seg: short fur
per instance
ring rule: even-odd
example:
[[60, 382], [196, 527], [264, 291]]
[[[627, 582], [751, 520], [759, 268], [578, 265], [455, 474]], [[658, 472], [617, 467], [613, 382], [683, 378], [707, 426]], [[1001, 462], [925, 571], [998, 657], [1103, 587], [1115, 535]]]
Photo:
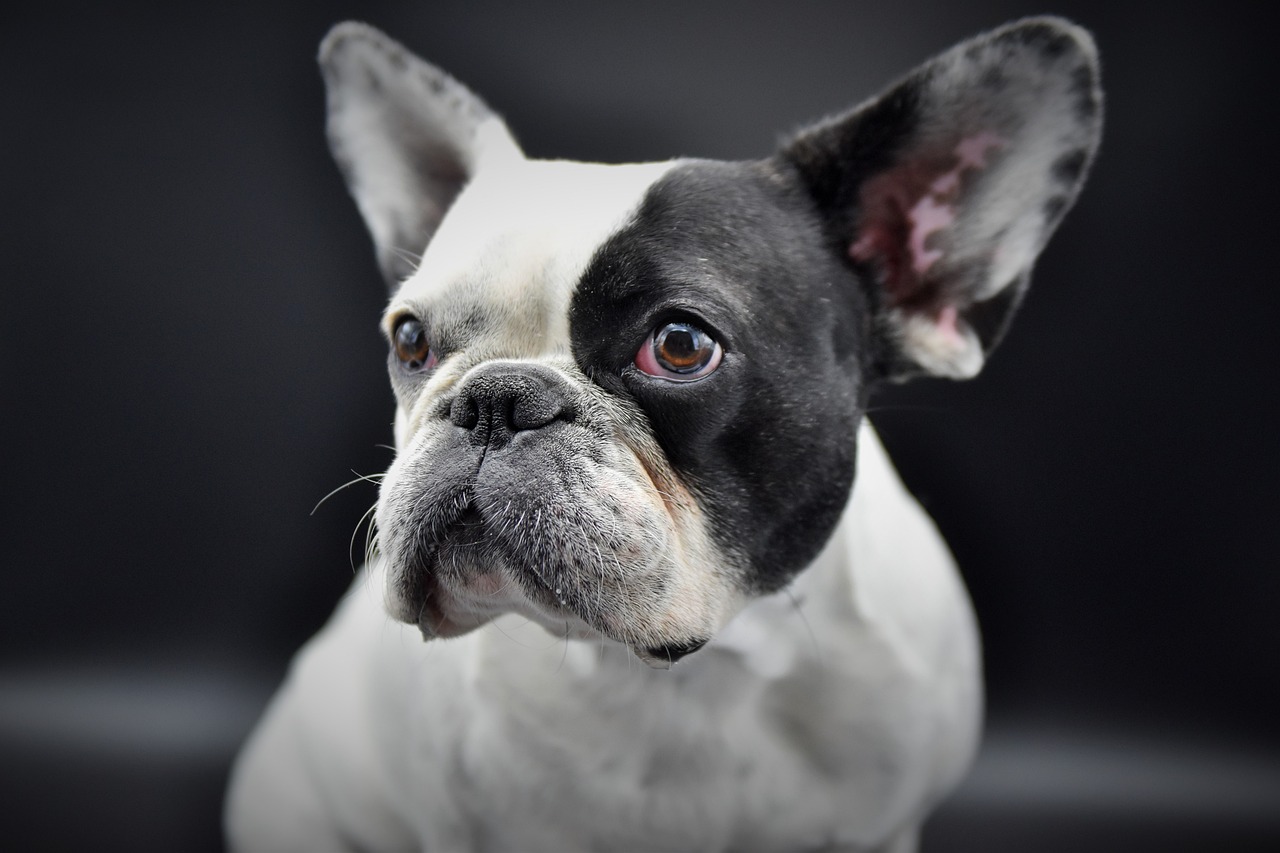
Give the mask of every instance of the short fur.
[[[1026, 290], [1033, 261], [1077, 194], [1096, 150], [1102, 116], [1096, 57], [1089, 35], [1063, 20], [1024, 20], [956, 46], [858, 108], [816, 123], [764, 160], [737, 163], [691, 160], [622, 166], [527, 160], [498, 116], [463, 86], [364, 24], [337, 26], [320, 49], [329, 98], [330, 144], [370, 230], [392, 296], [382, 323], [389, 340], [420, 328], [430, 357], [388, 356], [396, 403], [396, 458], [383, 479], [376, 516], [380, 548], [330, 622], [303, 650], [235, 767], [227, 808], [228, 839], [236, 850], [912, 850], [926, 813], [960, 780], [977, 746], [982, 706], [979, 640], [966, 594], [942, 539], [899, 482], [864, 414], [876, 384], [922, 374], [965, 378], [978, 372]], [[705, 373], [654, 370], [655, 336], [675, 324], [705, 337]]]

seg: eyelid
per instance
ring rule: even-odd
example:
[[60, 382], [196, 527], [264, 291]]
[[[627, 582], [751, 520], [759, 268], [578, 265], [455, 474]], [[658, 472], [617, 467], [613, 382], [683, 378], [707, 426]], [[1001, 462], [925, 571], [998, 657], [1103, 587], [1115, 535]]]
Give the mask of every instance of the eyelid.
[[425, 329], [430, 327], [423, 317], [423, 313], [407, 305], [401, 305], [388, 308], [384, 314], [380, 327], [382, 333], [389, 343], [393, 342], [396, 328], [405, 318], [412, 318], [422, 323]]
[[673, 303], [654, 313], [648, 327], [651, 332], [666, 325], [683, 323], [694, 326], [722, 345], [726, 349], [730, 348], [729, 337], [716, 322], [692, 306], [681, 303]]

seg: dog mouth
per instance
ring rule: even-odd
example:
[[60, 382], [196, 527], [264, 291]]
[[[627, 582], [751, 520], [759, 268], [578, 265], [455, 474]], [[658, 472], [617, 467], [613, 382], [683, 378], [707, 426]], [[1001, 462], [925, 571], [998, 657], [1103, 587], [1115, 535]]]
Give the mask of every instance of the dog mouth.
[[384, 481], [377, 516], [387, 569], [387, 610], [393, 618], [418, 627], [426, 640], [463, 635], [504, 614], [518, 613], [556, 636], [617, 641], [650, 665], [663, 667], [699, 648], [733, 613], [740, 597], [720, 554], [709, 545], [691, 500], [682, 500], [670, 482], [661, 489], [640, 454], [626, 451], [614, 435], [597, 436], [578, 426], [555, 430], [553, 441], [529, 430], [505, 445], [480, 452], [449, 432], [434, 435], [397, 461]]
[[466, 492], [440, 513], [421, 522], [414, 555], [401, 577], [399, 597], [406, 605], [397, 616], [418, 626], [426, 639], [455, 637], [468, 632], [507, 612], [517, 611], [555, 632], [583, 637], [600, 635], [584, 621], [584, 615], [573, 606], [576, 597], [567, 584], [553, 580], [559, 573], [552, 567], [543, 567], [514, 555], [529, 548], [530, 534], [519, 521], [485, 513]]

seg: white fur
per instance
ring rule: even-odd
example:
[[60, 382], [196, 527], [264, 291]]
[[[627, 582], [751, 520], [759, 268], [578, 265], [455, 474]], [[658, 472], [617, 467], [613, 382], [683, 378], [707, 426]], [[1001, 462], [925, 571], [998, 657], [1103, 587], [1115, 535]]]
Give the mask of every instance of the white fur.
[[397, 413], [396, 446], [402, 450], [419, 422], [423, 408], [471, 366], [488, 357], [543, 359], [569, 353], [569, 307], [578, 280], [597, 248], [633, 216], [644, 194], [675, 162], [614, 165], [512, 158], [491, 164], [469, 183], [448, 213], [414, 273], [396, 292], [383, 316], [386, 333], [391, 336], [396, 320], [405, 314], [429, 317], [434, 306], [445, 305], [454, 313], [474, 309], [489, 319], [479, 341], [470, 341], [462, 363], [441, 363], [413, 412]]
[[[408, 560], [396, 543], [414, 538], [394, 535], [417, 520], [399, 517], [406, 502], [388, 499], [403, 484], [411, 490], [423, 457], [452, 434], [453, 426], [431, 415], [442, 398], [491, 361], [537, 363], [564, 376], [568, 384], [590, 391], [594, 386], [570, 358], [569, 308], [578, 282], [597, 248], [634, 217], [645, 192], [676, 163], [610, 165], [514, 158], [487, 164], [466, 187], [449, 210], [414, 274], [400, 286], [383, 317], [388, 336], [402, 316], [433, 317], [443, 324], [458, 316], [484, 317], [485, 323], [445, 355], [414, 399], [401, 399], [396, 419], [397, 458], [383, 479], [377, 521], [393, 580]], [[631, 506], [619, 537], [638, 542], [647, 533], [653, 540], [631, 564], [621, 555], [610, 556], [627, 568], [624, 579], [601, 580], [601, 598], [626, 599], [628, 624], [612, 624], [611, 629], [659, 645], [668, 639], [711, 636], [742, 604], [741, 591], [729, 576], [730, 565], [713, 545], [700, 508], [671, 470], [649, 431], [631, 428], [630, 413], [606, 395], [588, 392], [579, 404], [589, 408], [601, 434], [600, 459], [583, 460], [582, 492], [557, 496], [560, 501], [583, 506], [609, 493], [617, 504]], [[412, 622], [419, 606], [399, 599], [389, 590], [389, 610]], [[531, 619], [554, 618], [564, 625], [564, 613], [544, 615], [533, 602], [519, 600], [513, 606]], [[485, 593], [477, 603], [486, 615], [513, 603]], [[656, 578], [663, 593], [646, 592], [641, 603], [635, 594]], [[508, 576], [503, 587], [519, 598], [518, 585]]]
[[[667, 631], [663, 642], [714, 635], [708, 645], [668, 670], [650, 668], [619, 642], [554, 633], [558, 622], [508, 613], [461, 637], [422, 642], [418, 627], [391, 620], [384, 605], [387, 564], [367, 566], [325, 629], [306, 645], [234, 768], [227, 810], [228, 837], [237, 850], [754, 851], [837, 850], [910, 851], [928, 809], [960, 780], [977, 747], [982, 707], [979, 640], [969, 601], [948, 551], [928, 517], [902, 486], [869, 424], [861, 428], [855, 487], [842, 519], [819, 557], [782, 592], [753, 600], [715, 632], [741, 602], [697, 591], [739, 588], [716, 574], [717, 554], [696, 501], [662, 481], [669, 470], [650, 431], [628, 421], [623, 400], [599, 439], [632, 457], [609, 470], [651, 490], [653, 508], [670, 501], [671, 535], [684, 545], [670, 572], [686, 612], [664, 611], [682, 624], [705, 623], [709, 631]], [[396, 293], [384, 319], [388, 333], [406, 313], [461, 332], [423, 385], [401, 383], [396, 428], [400, 467], [431, 441], [429, 407], [478, 366], [494, 360], [534, 361], [591, 391], [569, 351], [569, 309], [575, 285], [600, 243], [632, 217], [643, 194], [672, 164], [614, 167], [525, 160], [501, 121], [458, 83], [370, 28], [349, 24], [334, 29], [320, 53], [330, 93], [330, 137]], [[1058, 216], [1079, 188], [1050, 182], [1056, 158], [1075, 150], [1090, 158], [1097, 139], [1097, 90], [1079, 92], [1068, 80], [1097, 63], [1087, 34], [1062, 22], [1040, 21], [1077, 44], [1054, 60], [1026, 39], [979, 38], [942, 55], [925, 77], [916, 142], [924, 152], [952, 150], [957, 134], [994, 134], [1010, 152], [1001, 169], [944, 162], [917, 223], [918, 274], [981, 272], [954, 304], [932, 315], [904, 318], [901, 343], [925, 370], [942, 375], [970, 376], [982, 366], [981, 343], [960, 312], [1005, 286], [1021, 287], [1052, 223], [1044, 203], [1058, 191]], [[601, 490], [594, 482], [559, 497], [575, 508]], [[997, 99], [983, 83], [994, 70], [1006, 73], [1010, 90]], [[965, 170], [982, 172], [960, 201], [950, 195]], [[492, 592], [492, 573], [477, 572], [477, 594]], [[637, 621], [641, 609], [630, 605], [606, 611]], [[1085, 121], [1072, 98], [1094, 99]], [[415, 270], [402, 260], [428, 246]], [[394, 465], [383, 490], [399, 483]], [[379, 514], [384, 534], [396, 520]]]
[[869, 425], [863, 428], [854, 495], [831, 542], [791, 589], [750, 603], [707, 647], [669, 671], [649, 669], [612, 642], [561, 640], [513, 615], [457, 639], [424, 643], [414, 628], [389, 620], [382, 607], [380, 564], [364, 570], [328, 626], [306, 646], [234, 770], [228, 813], [229, 836], [235, 850], [343, 850], [705, 850], [910, 849], [915, 827], [929, 807], [961, 777], [976, 747], [981, 716], [980, 657], [974, 620], [951, 558], [929, 519], [902, 487]]

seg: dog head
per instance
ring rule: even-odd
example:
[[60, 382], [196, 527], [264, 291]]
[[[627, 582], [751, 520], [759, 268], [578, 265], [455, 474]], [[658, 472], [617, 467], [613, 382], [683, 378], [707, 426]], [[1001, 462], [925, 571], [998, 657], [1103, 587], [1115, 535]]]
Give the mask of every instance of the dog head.
[[917, 69], [874, 100], [801, 131], [768, 159], [745, 162], [686, 160], [619, 166], [526, 159], [501, 119], [462, 85], [367, 25], [339, 24], [324, 41], [319, 57], [327, 85], [330, 144], [370, 230], [392, 296], [383, 320], [395, 397], [397, 457], [383, 480], [376, 517], [388, 570], [387, 609], [431, 638], [462, 634], [507, 611], [519, 611], [553, 631], [617, 639], [651, 664], [664, 664], [700, 647], [752, 597], [778, 590], [814, 558], [831, 533], [851, 490], [858, 424], [875, 383], [923, 374], [963, 378], [977, 373], [1025, 291], [1033, 261], [1076, 196], [1095, 151], [1102, 117], [1096, 58], [1089, 35], [1062, 20], [1035, 18], [963, 43]]

